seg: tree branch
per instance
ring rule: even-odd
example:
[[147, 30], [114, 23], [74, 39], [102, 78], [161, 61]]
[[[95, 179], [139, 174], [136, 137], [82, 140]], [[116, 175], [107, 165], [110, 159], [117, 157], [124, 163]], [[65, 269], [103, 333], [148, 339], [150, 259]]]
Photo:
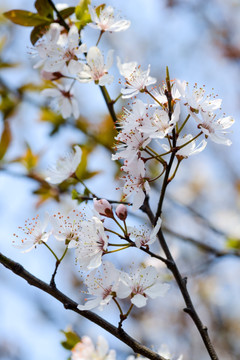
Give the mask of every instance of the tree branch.
[[[208, 334], [208, 330], [206, 326], [204, 326], [199, 317], [195, 309], [193, 304], [189, 293], [187, 289], [187, 278], [182, 277], [182, 276], [173, 258], [169, 248], [167, 244], [163, 234], [162, 230], [161, 228], [158, 234], [159, 241], [168, 261], [166, 264], [168, 268], [172, 273], [176, 281], [181, 292], [187, 308], [182, 309], [189, 314], [196, 326], [201, 336], [207, 350], [212, 360], [219, 360], [219, 359], [212, 344]], [[152, 212], [149, 206], [148, 202], [145, 202], [144, 207], [144, 212], [148, 215], [149, 219], [154, 226], [155, 224], [154, 217], [151, 216]], [[149, 207], [149, 209], [146, 208]]]
[[46, 293], [47, 293], [62, 303], [65, 309], [71, 310], [84, 317], [101, 327], [127, 345], [136, 353], [146, 357], [153, 360], [166, 360], [166, 359], [148, 348], [137, 341], [128, 335], [125, 331], [114, 326], [99, 316], [90, 311], [81, 311], [77, 308], [78, 304], [74, 301], [61, 292], [55, 287], [52, 287], [46, 283], [37, 278], [26, 270], [25, 270], [23, 266], [0, 253], [0, 263], [18, 276], [26, 280], [30, 285], [38, 288]]

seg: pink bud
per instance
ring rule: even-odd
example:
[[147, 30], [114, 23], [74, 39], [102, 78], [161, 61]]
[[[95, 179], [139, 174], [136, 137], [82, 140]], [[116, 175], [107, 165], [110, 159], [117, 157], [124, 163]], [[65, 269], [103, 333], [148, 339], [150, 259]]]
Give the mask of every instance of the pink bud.
[[111, 205], [106, 199], [101, 199], [99, 200], [95, 199], [93, 200], [94, 204], [94, 209], [101, 215], [108, 217], [113, 218], [112, 206]]
[[116, 211], [115, 211], [118, 218], [123, 221], [127, 218], [127, 207], [125, 205], [121, 204], [117, 206]]
[[42, 76], [44, 80], [49, 80], [51, 81], [60, 79], [60, 78], [64, 76], [59, 72], [48, 72], [43, 70], [41, 73], [41, 77]]

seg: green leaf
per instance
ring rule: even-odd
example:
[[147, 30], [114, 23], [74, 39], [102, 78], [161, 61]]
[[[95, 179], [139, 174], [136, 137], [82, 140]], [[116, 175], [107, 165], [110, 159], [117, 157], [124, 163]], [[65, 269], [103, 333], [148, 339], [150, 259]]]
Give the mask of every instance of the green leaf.
[[5, 121], [4, 124], [4, 126], [0, 141], [0, 161], [3, 158], [10, 144], [12, 139], [10, 127], [8, 121]]
[[1, 61], [1, 58], [0, 60], [0, 69], [5, 68], [10, 68], [15, 67], [19, 65], [18, 63], [9, 63]]
[[75, 12], [76, 17], [79, 21], [78, 20], [77, 25], [80, 31], [87, 23], [88, 23], [91, 21], [91, 17], [87, 6], [91, 4], [91, 0], [81, 0], [77, 6], [76, 5]]
[[4, 16], [14, 23], [19, 25], [26, 26], [36, 26], [44, 24], [49, 24], [53, 21], [51, 19], [44, 17], [38, 14], [23, 10], [11, 10], [2, 14], [4, 15]]
[[36, 9], [41, 16], [47, 17], [53, 19], [53, 9], [48, 0], [36, 0], [34, 5]]
[[2, 93], [0, 91], [0, 112], [2, 112], [3, 116], [4, 120], [5, 119], [12, 115], [13, 113], [16, 109], [19, 103], [19, 99], [16, 98], [10, 94], [8, 95], [6, 92]]
[[61, 344], [65, 349], [70, 350], [78, 343], [82, 340], [81, 339], [75, 332], [71, 331], [62, 331], [66, 338], [66, 340], [61, 342]]
[[44, 25], [39, 25], [34, 27], [31, 33], [30, 38], [31, 42], [33, 45], [47, 32], [49, 28], [49, 24], [42, 24]]
[[60, 14], [64, 19], [67, 18], [72, 15], [75, 11], [75, 7], [69, 7], [65, 9], [64, 9], [59, 12]]
[[229, 237], [228, 239], [227, 237], [226, 246], [227, 248], [236, 250], [240, 250], [240, 240], [239, 238], [235, 238]]

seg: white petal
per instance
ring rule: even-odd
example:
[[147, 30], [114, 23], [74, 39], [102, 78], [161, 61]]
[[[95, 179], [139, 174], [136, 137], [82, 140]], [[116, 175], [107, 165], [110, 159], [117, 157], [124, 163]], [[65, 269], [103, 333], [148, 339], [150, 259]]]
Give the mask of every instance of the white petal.
[[132, 303], [139, 308], [140, 308], [146, 305], [147, 301], [147, 298], [140, 294], [136, 294], [131, 300]]

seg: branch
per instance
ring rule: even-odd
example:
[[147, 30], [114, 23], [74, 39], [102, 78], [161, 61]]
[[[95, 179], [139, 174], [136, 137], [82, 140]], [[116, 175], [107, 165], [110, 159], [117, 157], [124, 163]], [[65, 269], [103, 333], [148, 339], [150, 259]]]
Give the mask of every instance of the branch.
[[186, 236], [178, 233], [172, 230], [165, 226], [163, 228], [164, 231], [181, 240], [192, 244], [193, 245], [204, 251], [205, 251], [214, 255], [217, 257], [229, 256], [233, 256], [240, 257], [240, 252], [236, 250], [234, 251], [224, 250], [226, 249], [221, 250], [200, 241], [191, 237]]
[[212, 344], [208, 334], [208, 330], [206, 326], [204, 326], [199, 317], [195, 309], [193, 304], [189, 293], [187, 289], [187, 278], [183, 278], [179, 271], [179, 270], [173, 258], [166, 242], [163, 234], [161, 228], [158, 234], [160, 242], [167, 259], [172, 262], [167, 265], [169, 269], [172, 273], [176, 281], [184, 299], [186, 305], [185, 312], [189, 314], [196, 326], [200, 334], [208, 352], [212, 360], [217, 360], [219, 359]]
[[65, 309], [71, 310], [84, 317], [101, 327], [127, 345], [136, 353], [146, 357], [153, 360], [166, 360], [166, 359], [148, 348], [137, 341], [131, 337], [122, 329], [117, 328], [99, 316], [90, 311], [81, 311], [77, 308], [78, 304], [74, 301], [61, 292], [56, 288], [51, 286], [37, 278], [26, 270], [25, 270], [23, 266], [17, 263], [0, 253], [0, 263], [18, 276], [22, 277], [24, 279], [31, 285], [38, 288], [44, 292], [47, 293], [62, 303]]

